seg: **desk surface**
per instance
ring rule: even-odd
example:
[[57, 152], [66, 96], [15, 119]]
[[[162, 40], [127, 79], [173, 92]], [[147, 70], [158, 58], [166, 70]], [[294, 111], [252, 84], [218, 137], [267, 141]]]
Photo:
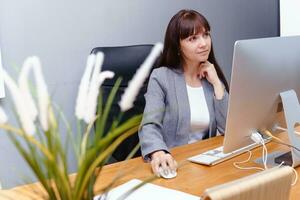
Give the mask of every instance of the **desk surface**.
[[[213, 186], [237, 179], [257, 172], [257, 170], [241, 170], [237, 169], [233, 166], [233, 162], [246, 160], [248, 157], [248, 153], [243, 154], [221, 163], [214, 166], [205, 166], [189, 162], [185, 162], [178, 170], [178, 176], [173, 179], [158, 179], [152, 182], [155, 184], [199, 196], [201, 196], [205, 189]], [[116, 174], [121, 171], [126, 174], [117, 181], [116, 186], [134, 178], [143, 180], [152, 175], [151, 169], [149, 163], [144, 163], [142, 159], [139, 157], [128, 161], [120, 162], [105, 166], [102, 171], [99, 179], [96, 185], [95, 191], [98, 192], [113, 179]], [[222, 135], [214, 138], [174, 148], [171, 152], [172, 154], [179, 163], [186, 160], [189, 157], [204, 152], [208, 150], [222, 145], [223, 139]], [[21, 186], [8, 190], [2, 190], [0, 193], [0, 199], [19, 199], [20, 195], [22, 195], [22, 199], [26, 199], [25, 196], [29, 195], [30, 199], [40, 199], [35, 195], [33, 191], [37, 191], [40, 186], [37, 184], [28, 184], [30, 185]], [[278, 150], [288, 150], [288, 148], [278, 144], [271, 142], [267, 146], [269, 154], [270, 152]], [[299, 199], [300, 193], [300, 181], [291, 189], [291, 199]], [[255, 160], [256, 158], [261, 157], [262, 149], [261, 147], [252, 150], [253, 156], [251, 160]], [[245, 165], [248, 166], [252, 166], [257, 164], [250, 162]], [[285, 134], [281, 133], [281, 138], [286, 138]], [[300, 167], [295, 169], [300, 173]], [[76, 175], [70, 175], [71, 179]]]

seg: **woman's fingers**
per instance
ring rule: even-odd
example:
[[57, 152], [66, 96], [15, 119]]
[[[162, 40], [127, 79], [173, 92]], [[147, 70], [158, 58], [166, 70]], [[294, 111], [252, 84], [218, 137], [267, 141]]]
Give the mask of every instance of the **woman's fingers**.
[[157, 176], [161, 176], [159, 174], [160, 161], [158, 157], [157, 158], [153, 158], [151, 162], [151, 165], [153, 173], [157, 175]]
[[166, 175], [167, 175], [171, 172], [170, 171], [169, 167], [166, 161], [166, 158], [164, 157], [162, 158], [161, 159], [161, 164], [162, 172]]
[[167, 175], [172, 172], [175, 172], [177, 168], [177, 163], [170, 154], [164, 152], [159, 151], [152, 154], [151, 166], [153, 173], [160, 177], [160, 173], [165, 173], [163, 174]]
[[208, 66], [201, 66], [200, 71], [199, 69], [199, 74], [201, 79], [206, 77], [207, 76]]
[[204, 63], [200, 65], [199, 74], [200, 74], [200, 78], [206, 78], [210, 83], [214, 85], [214, 84], [218, 82], [219, 80], [217, 73], [213, 64], [212, 64], [207, 61], [207, 62]]
[[161, 159], [166, 153], [163, 151], [157, 151], [153, 153], [152, 152], [151, 159], [151, 166], [154, 173], [155, 174], [158, 176], [160, 176], [159, 173], [159, 168], [161, 165]]
[[168, 156], [166, 158], [167, 165], [168, 165], [170, 170], [172, 171], [170, 172], [175, 172], [177, 169], [177, 163], [169, 153]]

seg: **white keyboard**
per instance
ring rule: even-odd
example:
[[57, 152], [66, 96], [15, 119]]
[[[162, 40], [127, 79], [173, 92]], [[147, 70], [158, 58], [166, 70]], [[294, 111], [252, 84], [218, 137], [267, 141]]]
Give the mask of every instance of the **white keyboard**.
[[[195, 156], [186, 159], [192, 162], [207, 165], [215, 165], [219, 163], [224, 161], [241, 154], [247, 151], [255, 148], [262, 145], [256, 144], [258, 143], [254, 143], [236, 150], [229, 153], [224, 154], [223, 151], [223, 146], [218, 147], [214, 149], [207, 151]], [[269, 142], [271, 140], [269, 139], [264, 139], [265, 143]]]

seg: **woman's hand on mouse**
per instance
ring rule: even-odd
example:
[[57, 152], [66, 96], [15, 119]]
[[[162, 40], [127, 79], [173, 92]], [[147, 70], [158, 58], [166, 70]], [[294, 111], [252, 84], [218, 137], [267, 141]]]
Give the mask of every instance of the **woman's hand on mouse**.
[[177, 167], [177, 163], [171, 155], [172, 154], [167, 153], [164, 151], [160, 150], [160, 151], [153, 152], [151, 156], [151, 165], [153, 173], [160, 177], [159, 168], [160, 166], [163, 170], [163, 173], [167, 174], [169, 173], [176, 172]]

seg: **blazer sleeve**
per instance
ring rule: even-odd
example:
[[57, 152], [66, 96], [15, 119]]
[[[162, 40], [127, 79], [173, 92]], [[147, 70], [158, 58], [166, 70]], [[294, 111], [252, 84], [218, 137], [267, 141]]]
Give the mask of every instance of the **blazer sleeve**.
[[214, 99], [215, 112], [217, 128], [219, 132], [220, 132], [223, 136], [225, 132], [226, 120], [228, 108], [228, 98], [229, 96], [227, 91], [225, 90], [223, 98], [219, 100], [215, 98]]
[[141, 150], [143, 158], [147, 161], [151, 160], [149, 156], [152, 152], [159, 150], [169, 151], [165, 142], [164, 141], [162, 133], [163, 125], [163, 120], [165, 112], [165, 98], [166, 94], [163, 85], [164, 78], [162, 77], [162, 73], [157, 73], [160, 71], [153, 70], [149, 80], [147, 91], [145, 95], [145, 100], [146, 102], [144, 110], [143, 117], [138, 133], [141, 146]]

